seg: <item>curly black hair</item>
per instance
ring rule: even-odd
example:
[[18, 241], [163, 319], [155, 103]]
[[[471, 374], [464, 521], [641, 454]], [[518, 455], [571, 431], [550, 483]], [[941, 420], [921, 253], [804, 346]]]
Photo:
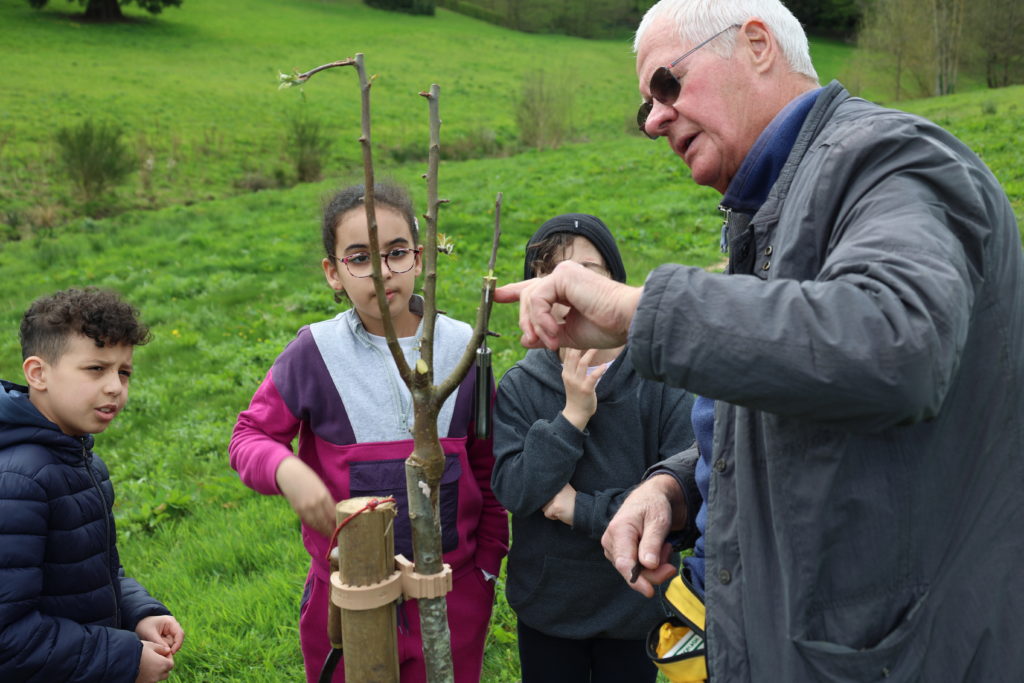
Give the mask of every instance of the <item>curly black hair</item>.
[[146, 344], [150, 339], [149, 328], [138, 319], [139, 311], [124, 300], [114, 291], [90, 287], [80, 289], [72, 288], [36, 299], [24, 314], [20, 328], [20, 337], [23, 359], [36, 355], [51, 363], [57, 362], [65, 350], [70, 337], [76, 333], [91, 338], [100, 347], [123, 344], [134, 346]]

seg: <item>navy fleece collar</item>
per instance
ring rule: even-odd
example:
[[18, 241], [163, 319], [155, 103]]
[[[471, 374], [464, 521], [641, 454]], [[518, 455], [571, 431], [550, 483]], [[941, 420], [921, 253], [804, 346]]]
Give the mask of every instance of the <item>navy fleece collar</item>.
[[817, 88], [799, 96], [787, 104], [764, 130], [748, 153], [736, 175], [730, 183], [721, 203], [723, 207], [744, 213], [753, 214], [761, 207], [778, 177], [789, 155], [806, 118], [818, 96], [825, 88]]

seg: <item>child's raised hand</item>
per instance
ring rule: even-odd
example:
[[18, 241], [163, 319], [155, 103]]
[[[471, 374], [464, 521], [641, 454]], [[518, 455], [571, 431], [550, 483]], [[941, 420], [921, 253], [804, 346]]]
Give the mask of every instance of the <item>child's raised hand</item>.
[[160, 615], [147, 617], [139, 621], [134, 630], [141, 640], [165, 644], [172, 655], [180, 650], [185, 635], [183, 629], [174, 617], [170, 615]]
[[332, 536], [336, 525], [336, 502], [319, 476], [307, 465], [296, 456], [284, 458], [276, 472], [276, 479], [279, 488], [303, 523], [329, 539]]
[[151, 683], [166, 680], [174, 666], [173, 657], [168, 646], [162, 643], [143, 640], [139, 666], [139, 672], [136, 679], [136, 683]]
[[590, 363], [596, 354], [598, 349], [582, 350], [566, 348], [564, 357], [562, 375], [566, 397], [566, 405], [562, 412], [563, 416], [579, 430], [583, 430], [597, 409], [596, 384], [606, 370], [607, 366], [595, 368], [588, 374]]

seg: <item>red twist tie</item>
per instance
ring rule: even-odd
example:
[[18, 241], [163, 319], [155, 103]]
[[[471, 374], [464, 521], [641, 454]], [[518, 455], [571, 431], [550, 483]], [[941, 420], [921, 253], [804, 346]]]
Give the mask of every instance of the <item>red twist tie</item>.
[[362, 508], [353, 513], [339, 523], [330, 537], [325, 560], [329, 561], [331, 551], [336, 543], [337, 537], [343, 527], [360, 514], [366, 511], [374, 511], [381, 503], [396, 503], [395, 497], [388, 497], [383, 499], [373, 498]]

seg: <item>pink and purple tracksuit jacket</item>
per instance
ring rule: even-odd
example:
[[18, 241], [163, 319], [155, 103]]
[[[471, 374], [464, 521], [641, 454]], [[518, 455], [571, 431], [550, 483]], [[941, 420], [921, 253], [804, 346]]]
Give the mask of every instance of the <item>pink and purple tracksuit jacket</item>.
[[[263, 494], [280, 494], [274, 474], [282, 460], [293, 455], [291, 441], [298, 435], [297, 455], [319, 475], [336, 500], [360, 496], [395, 496], [399, 509], [395, 522], [395, 552], [413, 558], [407, 507], [404, 461], [414, 447], [411, 437], [411, 396], [399, 377], [390, 354], [380, 338], [369, 335], [352, 309], [330, 320], [303, 327], [276, 360], [246, 409], [239, 415], [229, 447], [230, 461], [246, 485]], [[509, 541], [507, 515], [490, 490], [493, 461], [491, 442], [473, 437], [473, 389], [477, 379], [474, 367], [444, 404], [437, 422], [446, 461], [440, 491], [443, 560], [452, 567], [455, 582], [448, 599], [456, 680], [469, 680], [478, 675], [491, 603], [476, 587], [484, 573], [497, 575]], [[312, 560], [300, 630], [310, 681], [330, 648], [325, 630], [330, 566], [325, 558], [329, 539], [302, 524], [302, 538]], [[471, 332], [468, 325], [439, 314], [435, 326], [434, 362], [436, 382], [447, 376], [463, 352]], [[410, 366], [418, 357], [418, 336], [400, 341]], [[457, 605], [467, 576], [473, 581], [471, 604]], [[400, 648], [415, 660], [419, 646], [400, 642]], [[402, 660], [403, 679], [421, 663]], [[414, 603], [403, 605], [404, 617], [415, 617]], [[455, 632], [464, 628], [474, 631], [468, 639]], [[405, 633], [418, 640], [418, 625]], [[453, 623], [452, 613], [462, 614], [461, 623]], [[466, 640], [466, 651], [460, 656], [459, 643]], [[403, 620], [399, 614], [400, 640]]]

